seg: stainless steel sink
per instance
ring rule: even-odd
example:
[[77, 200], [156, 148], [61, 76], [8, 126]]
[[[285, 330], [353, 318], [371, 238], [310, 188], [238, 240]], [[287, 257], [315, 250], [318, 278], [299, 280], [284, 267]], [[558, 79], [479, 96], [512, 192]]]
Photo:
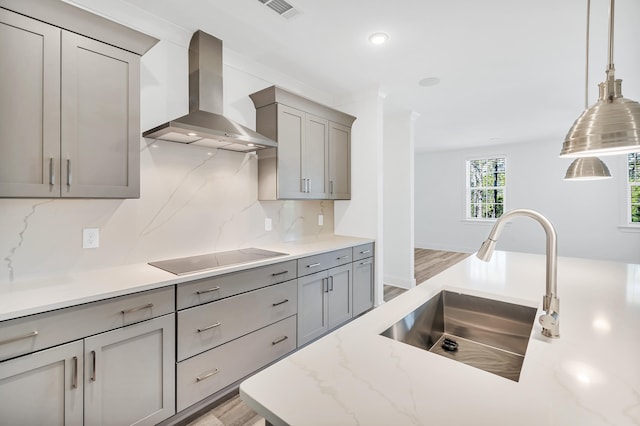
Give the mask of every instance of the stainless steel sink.
[[448, 291], [442, 291], [386, 330], [381, 335], [483, 370], [518, 382], [537, 309], [530, 307]]

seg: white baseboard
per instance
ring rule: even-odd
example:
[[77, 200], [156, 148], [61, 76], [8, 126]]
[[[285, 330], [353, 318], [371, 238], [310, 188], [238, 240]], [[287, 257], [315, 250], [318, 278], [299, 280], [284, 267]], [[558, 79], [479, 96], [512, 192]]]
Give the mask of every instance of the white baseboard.
[[408, 289], [415, 287], [416, 283], [415, 278], [398, 277], [389, 275], [384, 275], [384, 284], [390, 285], [401, 288]]

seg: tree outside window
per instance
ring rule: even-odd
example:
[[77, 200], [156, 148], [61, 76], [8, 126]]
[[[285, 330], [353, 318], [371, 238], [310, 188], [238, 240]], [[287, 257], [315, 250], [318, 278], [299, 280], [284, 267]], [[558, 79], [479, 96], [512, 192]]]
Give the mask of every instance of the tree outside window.
[[467, 160], [467, 219], [476, 220], [488, 219], [489, 220], [498, 218], [504, 213], [505, 207], [506, 175], [506, 159], [503, 157]]
[[632, 153], [628, 154], [628, 184], [629, 194], [628, 201], [629, 223], [640, 224], [640, 152], [638, 153]]

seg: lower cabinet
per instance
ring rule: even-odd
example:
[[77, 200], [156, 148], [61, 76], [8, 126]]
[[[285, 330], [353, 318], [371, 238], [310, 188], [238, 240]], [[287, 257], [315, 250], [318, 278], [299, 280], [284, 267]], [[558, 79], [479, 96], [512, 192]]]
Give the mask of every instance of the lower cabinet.
[[83, 424], [83, 342], [80, 340], [0, 363], [0, 423], [8, 425], [43, 425], [58, 426], [67, 425], [71, 426]]
[[374, 260], [372, 256], [371, 258], [353, 262], [353, 315], [356, 316], [370, 309], [374, 306]]
[[180, 411], [224, 388], [296, 349], [296, 315], [278, 322], [181, 362], [177, 366], [177, 409]]
[[352, 298], [353, 289], [352, 266], [350, 263], [324, 271], [305, 276], [298, 279], [298, 345], [304, 344], [321, 336], [330, 330], [344, 323], [353, 317]]
[[0, 423], [10, 425], [153, 425], [175, 413], [175, 353], [174, 338], [175, 330], [174, 313], [138, 323], [83, 339], [5, 361], [0, 363]]
[[175, 314], [169, 314], [164, 316], [87, 338], [84, 345], [84, 376], [85, 380], [84, 397], [85, 425], [154, 425], [175, 413]]

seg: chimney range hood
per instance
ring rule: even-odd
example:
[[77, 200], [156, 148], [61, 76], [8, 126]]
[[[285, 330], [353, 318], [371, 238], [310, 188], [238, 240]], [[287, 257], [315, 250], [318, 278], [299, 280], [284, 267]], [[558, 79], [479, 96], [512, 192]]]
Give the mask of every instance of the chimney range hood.
[[189, 113], [183, 116], [144, 132], [142, 137], [182, 143], [198, 145], [232, 151], [249, 152], [269, 147], [277, 147], [276, 142], [254, 131], [223, 116], [222, 40], [201, 31], [196, 31], [192, 36], [189, 47]]

